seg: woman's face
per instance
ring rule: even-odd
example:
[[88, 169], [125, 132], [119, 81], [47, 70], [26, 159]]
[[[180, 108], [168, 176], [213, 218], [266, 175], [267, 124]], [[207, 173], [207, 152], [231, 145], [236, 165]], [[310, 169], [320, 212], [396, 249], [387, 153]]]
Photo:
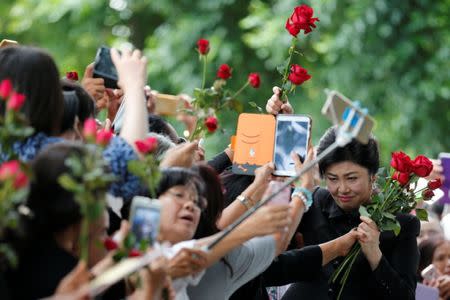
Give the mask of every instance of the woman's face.
[[434, 252], [432, 262], [435, 267], [439, 272], [440, 274], [445, 275], [450, 275], [450, 243], [448, 242], [444, 242], [444, 243], [437, 247]]
[[194, 185], [188, 184], [190, 185], [180, 185], [174, 186], [159, 196], [162, 206], [161, 212], [160, 237], [165, 241], [171, 242], [172, 244], [191, 239], [194, 235], [198, 225], [201, 211], [198, 205], [199, 201], [199, 197], [196, 189]]
[[372, 193], [372, 184], [375, 179], [375, 176], [371, 176], [366, 168], [350, 161], [345, 161], [333, 164], [328, 167], [324, 174], [327, 187], [338, 206], [345, 211], [348, 211], [356, 209], [362, 204], [367, 202], [370, 198]]

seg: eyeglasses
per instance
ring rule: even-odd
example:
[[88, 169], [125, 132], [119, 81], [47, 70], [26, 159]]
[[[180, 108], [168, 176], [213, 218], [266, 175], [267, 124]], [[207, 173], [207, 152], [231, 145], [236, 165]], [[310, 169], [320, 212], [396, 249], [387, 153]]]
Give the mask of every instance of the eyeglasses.
[[171, 194], [178, 204], [183, 205], [186, 203], [190, 201], [194, 203], [195, 207], [196, 208], [201, 211], [203, 211], [206, 209], [207, 205], [206, 199], [203, 197], [199, 197], [191, 196], [190, 193], [174, 191], [168, 191], [166, 192], [170, 194], [170, 196]]

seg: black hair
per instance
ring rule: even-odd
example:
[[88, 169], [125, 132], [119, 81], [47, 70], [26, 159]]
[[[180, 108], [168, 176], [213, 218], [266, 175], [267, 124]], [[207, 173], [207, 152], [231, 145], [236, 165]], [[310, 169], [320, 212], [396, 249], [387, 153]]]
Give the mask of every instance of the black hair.
[[180, 167], [170, 167], [162, 170], [161, 178], [158, 185], [156, 192], [157, 196], [158, 197], [174, 186], [183, 185], [187, 185], [192, 184], [194, 185], [199, 196], [204, 195], [204, 184], [200, 176], [195, 172], [189, 169]]
[[222, 172], [220, 176], [224, 187], [225, 207], [229, 205], [254, 181], [255, 176], [241, 175], [235, 174], [230, 171], [231, 170], [227, 170]]
[[[350, 161], [359, 165], [367, 169], [370, 175], [376, 174], [379, 168], [379, 155], [378, 144], [374, 137], [370, 136], [367, 144], [364, 144], [354, 139], [349, 143], [343, 147], [340, 147], [334, 150], [323, 158], [319, 163], [319, 170], [322, 177], [327, 169], [333, 164], [346, 161]], [[337, 127], [333, 127], [329, 128], [321, 138], [317, 150], [317, 155], [319, 155], [332, 144], [336, 141], [336, 133]]]
[[[0, 49], [0, 82], [5, 79], [10, 79], [16, 91], [25, 95], [27, 100], [22, 108], [30, 125], [34, 128], [36, 132], [42, 132], [48, 135], [56, 135], [60, 133], [60, 126], [63, 113], [64, 105], [58, 70], [55, 63], [50, 55], [39, 49], [30, 47], [8, 47]], [[4, 111], [4, 101], [0, 102], [0, 112]]]
[[200, 175], [205, 184], [204, 196], [207, 201], [207, 208], [201, 213], [200, 221], [193, 239], [198, 239], [212, 235], [220, 231], [217, 227], [217, 222], [221, 215], [222, 211], [224, 208], [224, 198], [222, 185], [217, 173], [213, 168], [208, 165], [203, 163], [199, 163], [192, 168]]
[[60, 232], [72, 225], [81, 221], [82, 217], [79, 204], [75, 199], [73, 193], [63, 188], [58, 182], [58, 177], [64, 173], [70, 173], [70, 169], [66, 166], [65, 162], [68, 157], [73, 156], [81, 157], [86, 154], [86, 149], [83, 145], [76, 143], [58, 143], [49, 146], [38, 154], [32, 162], [31, 165], [33, 176], [30, 186], [30, 191], [26, 203], [27, 207], [32, 211], [32, 217], [24, 217], [25, 235], [29, 238], [35, 239], [51, 237], [55, 233]]
[[[198, 239], [210, 236], [220, 231], [216, 225], [221, 215], [224, 208], [224, 202], [225, 200], [223, 192], [223, 187], [220, 179], [216, 171], [210, 166], [204, 163], [199, 163], [192, 168], [198, 173], [205, 183], [205, 187], [204, 196], [207, 201], [207, 208], [201, 213], [199, 224], [193, 238]], [[221, 261], [226, 265], [230, 272], [230, 276], [233, 276], [233, 269], [230, 263], [223, 257]]]
[[157, 115], [150, 114], [148, 117], [149, 127], [149, 132], [152, 132], [160, 134], [167, 136], [170, 140], [176, 144], [180, 144], [180, 139], [177, 134], [174, 128], [165, 120], [161, 117]]
[[64, 100], [64, 112], [61, 125], [61, 132], [65, 132], [67, 130], [73, 129], [74, 121], [77, 116], [81, 124], [90, 117], [94, 116], [95, 110], [94, 100], [92, 98], [80, 85], [74, 82], [70, 81], [66, 79], [62, 79], [61, 82], [63, 92]]
[[437, 248], [447, 242], [445, 239], [439, 238], [433, 238], [431, 239], [427, 239], [422, 241], [418, 246], [420, 256], [419, 261], [419, 263], [417, 271], [417, 277], [419, 281], [420, 282], [424, 281], [421, 275], [422, 270], [432, 263], [434, 254]]

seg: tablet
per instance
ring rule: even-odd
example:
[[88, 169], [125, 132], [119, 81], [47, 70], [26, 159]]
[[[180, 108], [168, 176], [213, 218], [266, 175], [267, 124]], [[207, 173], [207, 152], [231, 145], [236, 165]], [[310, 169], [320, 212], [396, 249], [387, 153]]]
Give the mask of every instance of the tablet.
[[274, 160], [275, 170], [273, 174], [279, 176], [296, 176], [295, 164], [291, 156], [292, 151], [300, 157], [301, 162], [305, 160], [308, 148], [308, 144], [310, 135], [311, 118], [305, 115], [278, 115], [276, 122], [276, 127], [274, 151]]

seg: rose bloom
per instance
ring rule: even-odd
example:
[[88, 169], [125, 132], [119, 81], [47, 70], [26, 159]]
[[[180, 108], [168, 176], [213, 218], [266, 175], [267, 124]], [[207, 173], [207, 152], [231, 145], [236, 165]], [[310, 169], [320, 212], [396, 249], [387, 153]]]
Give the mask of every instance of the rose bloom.
[[260, 77], [258, 73], [250, 73], [248, 77], [248, 80], [250, 84], [253, 88], [258, 88], [260, 85]]
[[413, 166], [412, 161], [408, 155], [400, 151], [401, 152], [396, 152], [392, 153], [392, 156], [390, 164], [394, 169], [400, 172], [404, 173], [408, 173], [412, 172], [413, 168]]
[[13, 90], [13, 88], [11, 80], [8, 79], [4, 79], [0, 84], [0, 97], [4, 99], [8, 98], [11, 93]]
[[291, 83], [295, 85], [300, 85], [304, 82], [310, 79], [312, 77], [307, 73], [308, 71], [307, 70], [296, 64], [293, 64], [291, 67], [290, 73], [288, 78]]
[[198, 50], [201, 55], [205, 55], [209, 53], [210, 48], [209, 43], [209, 41], [205, 39], [199, 39], [197, 42], [197, 44]]
[[96, 137], [96, 144], [103, 146], [104, 146], [108, 145], [110, 141], [113, 136], [113, 132], [110, 130], [102, 129], [98, 131]]
[[78, 73], [75, 71], [70, 71], [72, 72], [67, 72], [66, 74], [66, 78], [70, 80], [77, 81], [78, 81], [79, 77], [78, 78]]
[[292, 36], [297, 37], [298, 33], [303, 29], [305, 34], [307, 34], [313, 30], [311, 29], [317, 27], [314, 23], [320, 19], [316, 18], [312, 18], [313, 14], [313, 10], [310, 6], [304, 5], [297, 6], [294, 10], [291, 16], [287, 20], [285, 27]]
[[226, 80], [231, 77], [232, 69], [226, 64], [222, 64], [219, 68], [217, 73], [217, 77], [221, 78], [222, 79]]
[[13, 179], [14, 181], [13, 185], [15, 189], [18, 189], [23, 187], [27, 185], [28, 183], [28, 178], [24, 172], [20, 169], [20, 165], [19, 161], [15, 160], [3, 163], [0, 167], [0, 180], [3, 181]]
[[392, 179], [398, 181], [402, 186], [407, 184], [409, 180], [409, 174], [407, 173], [402, 173], [397, 171], [392, 175]]
[[422, 192], [422, 196], [424, 200], [429, 200], [435, 195], [433, 191], [429, 189], [427, 189]]
[[25, 95], [19, 93], [13, 92], [9, 99], [7, 103], [7, 109], [17, 111], [19, 111], [25, 102]]
[[433, 168], [432, 162], [426, 157], [422, 155], [419, 155], [414, 159], [413, 164], [413, 171], [417, 176], [422, 177], [427, 177], [431, 172]]
[[96, 136], [97, 126], [95, 121], [93, 118], [89, 118], [84, 122], [83, 131], [83, 136], [86, 138], [95, 138]]
[[105, 249], [109, 251], [114, 250], [118, 248], [118, 246], [117, 242], [115, 242], [112, 238], [108, 237], [106, 238], [105, 239], [103, 243], [105, 248]]
[[155, 137], [148, 137], [147, 139], [143, 140], [139, 140], [135, 142], [136, 148], [138, 149], [139, 153], [145, 154], [153, 152], [157, 148], [158, 144], [157, 138]]
[[427, 185], [429, 189], [434, 190], [440, 188], [442, 185], [442, 183], [439, 177], [438, 179], [430, 180]]
[[210, 133], [211, 133], [215, 132], [218, 126], [218, 122], [216, 117], [212, 116], [206, 118], [204, 123]]

